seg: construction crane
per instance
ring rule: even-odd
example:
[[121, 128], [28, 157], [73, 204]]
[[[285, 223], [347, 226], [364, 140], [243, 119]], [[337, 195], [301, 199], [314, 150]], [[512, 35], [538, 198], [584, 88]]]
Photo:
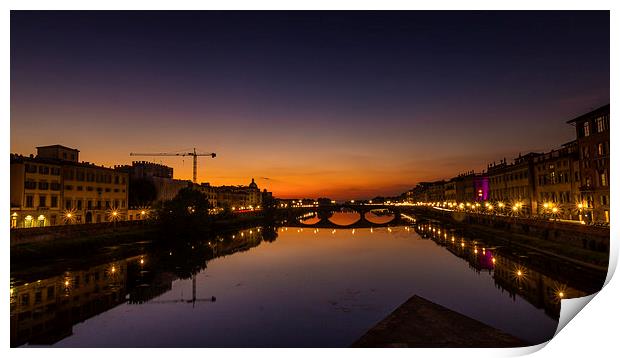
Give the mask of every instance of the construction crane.
[[216, 297], [212, 296], [209, 298], [196, 298], [196, 275], [195, 272], [192, 276], [192, 299], [184, 299], [181, 297], [180, 299], [158, 300], [152, 300], [145, 303], [152, 304], [159, 304], [180, 303], [192, 303], [192, 307], [196, 307], [195, 306], [197, 302], [216, 302]]
[[188, 156], [193, 156], [193, 183], [197, 183], [197, 157], [202, 156], [209, 156], [212, 158], [216, 158], [216, 153], [197, 153], [195, 147], [192, 152], [167, 153], [130, 153], [130, 156]]

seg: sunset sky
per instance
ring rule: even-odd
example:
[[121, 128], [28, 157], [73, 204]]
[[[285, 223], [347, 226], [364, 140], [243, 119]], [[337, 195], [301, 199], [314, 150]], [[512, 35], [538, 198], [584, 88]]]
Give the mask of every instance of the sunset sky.
[[330, 197], [334, 199], [355, 199], [399, 194], [421, 181], [448, 178], [466, 170], [486, 170], [487, 163], [533, 151], [547, 151], [573, 139], [575, 130], [566, 121], [609, 102], [609, 11], [568, 12], [213, 12], [19, 12], [11, 13], [11, 152], [28, 155], [39, 145], [60, 144], [80, 150], [80, 159], [108, 166], [144, 159], [173, 166], [176, 178], [192, 179], [192, 158], [130, 157], [129, 152], [172, 152], [193, 149], [217, 153], [217, 158], [199, 158], [199, 181], [216, 185], [249, 183], [252, 178], [279, 197]]

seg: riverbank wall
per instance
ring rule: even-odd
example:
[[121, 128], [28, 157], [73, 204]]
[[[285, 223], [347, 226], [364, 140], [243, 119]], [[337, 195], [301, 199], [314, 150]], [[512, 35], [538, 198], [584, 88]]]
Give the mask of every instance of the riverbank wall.
[[526, 251], [534, 251], [561, 262], [596, 272], [605, 274], [607, 270], [609, 257], [609, 229], [585, 225], [559, 222], [551, 222], [526, 218], [505, 217], [461, 212], [447, 211], [425, 207], [417, 207], [409, 211], [417, 217], [434, 220], [444, 223], [470, 236], [488, 240], [507, 247], [517, 247]]
[[609, 228], [550, 220], [492, 215], [443, 210], [426, 207], [416, 207], [413, 212], [427, 216], [450, 221], [456, 224], [488, 227], [494, 229], [504, 230], [508, 233], [524, 235], [546, 241], [550, 241], [597, 252], [609, 252], [610, 232]]
[[[157, 223], [149, 220], [124, 221], [100, 223], [65, 225], [30, 228], [21, 228], [11, 229], [10, 234], [10, 243], [11, 247], [23, 244], [32, 244], [55, 241], [59, 242], [79, 238], [97, 237], [109, 235], [123, 235], [146, 231], [153, 231], [157, 230]], [[224, 218], [218, 218], [207, 224], [213, 230], [234, 229], [259, 222], [265, 218], [260, 212], [252, 212], [248, 213], [244, 213]]]

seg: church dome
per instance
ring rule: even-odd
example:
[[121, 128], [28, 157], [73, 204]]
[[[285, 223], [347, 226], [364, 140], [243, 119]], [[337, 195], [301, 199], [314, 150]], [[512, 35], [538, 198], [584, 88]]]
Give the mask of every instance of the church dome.
[[249, 184], [249, 188], [256, 189], [258, 189], [258, 187], [256, 183], [255, 182], [254, 178], [252, 178], [252, 182]]

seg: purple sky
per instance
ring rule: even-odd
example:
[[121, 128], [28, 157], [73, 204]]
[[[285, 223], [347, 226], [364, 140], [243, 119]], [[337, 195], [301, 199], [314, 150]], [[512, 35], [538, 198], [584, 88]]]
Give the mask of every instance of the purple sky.
[[[37, 145], [60, 144], [81, 149], [80, 159], [106, 165], [130, 163], [129, 152], [159, 152], [195, 148], [219, 154], [216, 159], [200, 158], [198, 180], [215, 184], [248, 184], [253, 176], [261, 188], [268, 188], [278, 197], [321, 196], [343, 199], [399, 194], [421, 181], [452, 177], [462, 171], [486, 169], [486, 163], [532, 151], [547, 151], [573, 139], [575, 130], [565, 121], [609, 102], [609, 11], [422, 12], [214, 12], [41, 12], [13, 11], [11, 15], [11, 152], [33, 154]], [[191, 158], [142, 157], [174, 167], [177, 178], [191, 179]]]

